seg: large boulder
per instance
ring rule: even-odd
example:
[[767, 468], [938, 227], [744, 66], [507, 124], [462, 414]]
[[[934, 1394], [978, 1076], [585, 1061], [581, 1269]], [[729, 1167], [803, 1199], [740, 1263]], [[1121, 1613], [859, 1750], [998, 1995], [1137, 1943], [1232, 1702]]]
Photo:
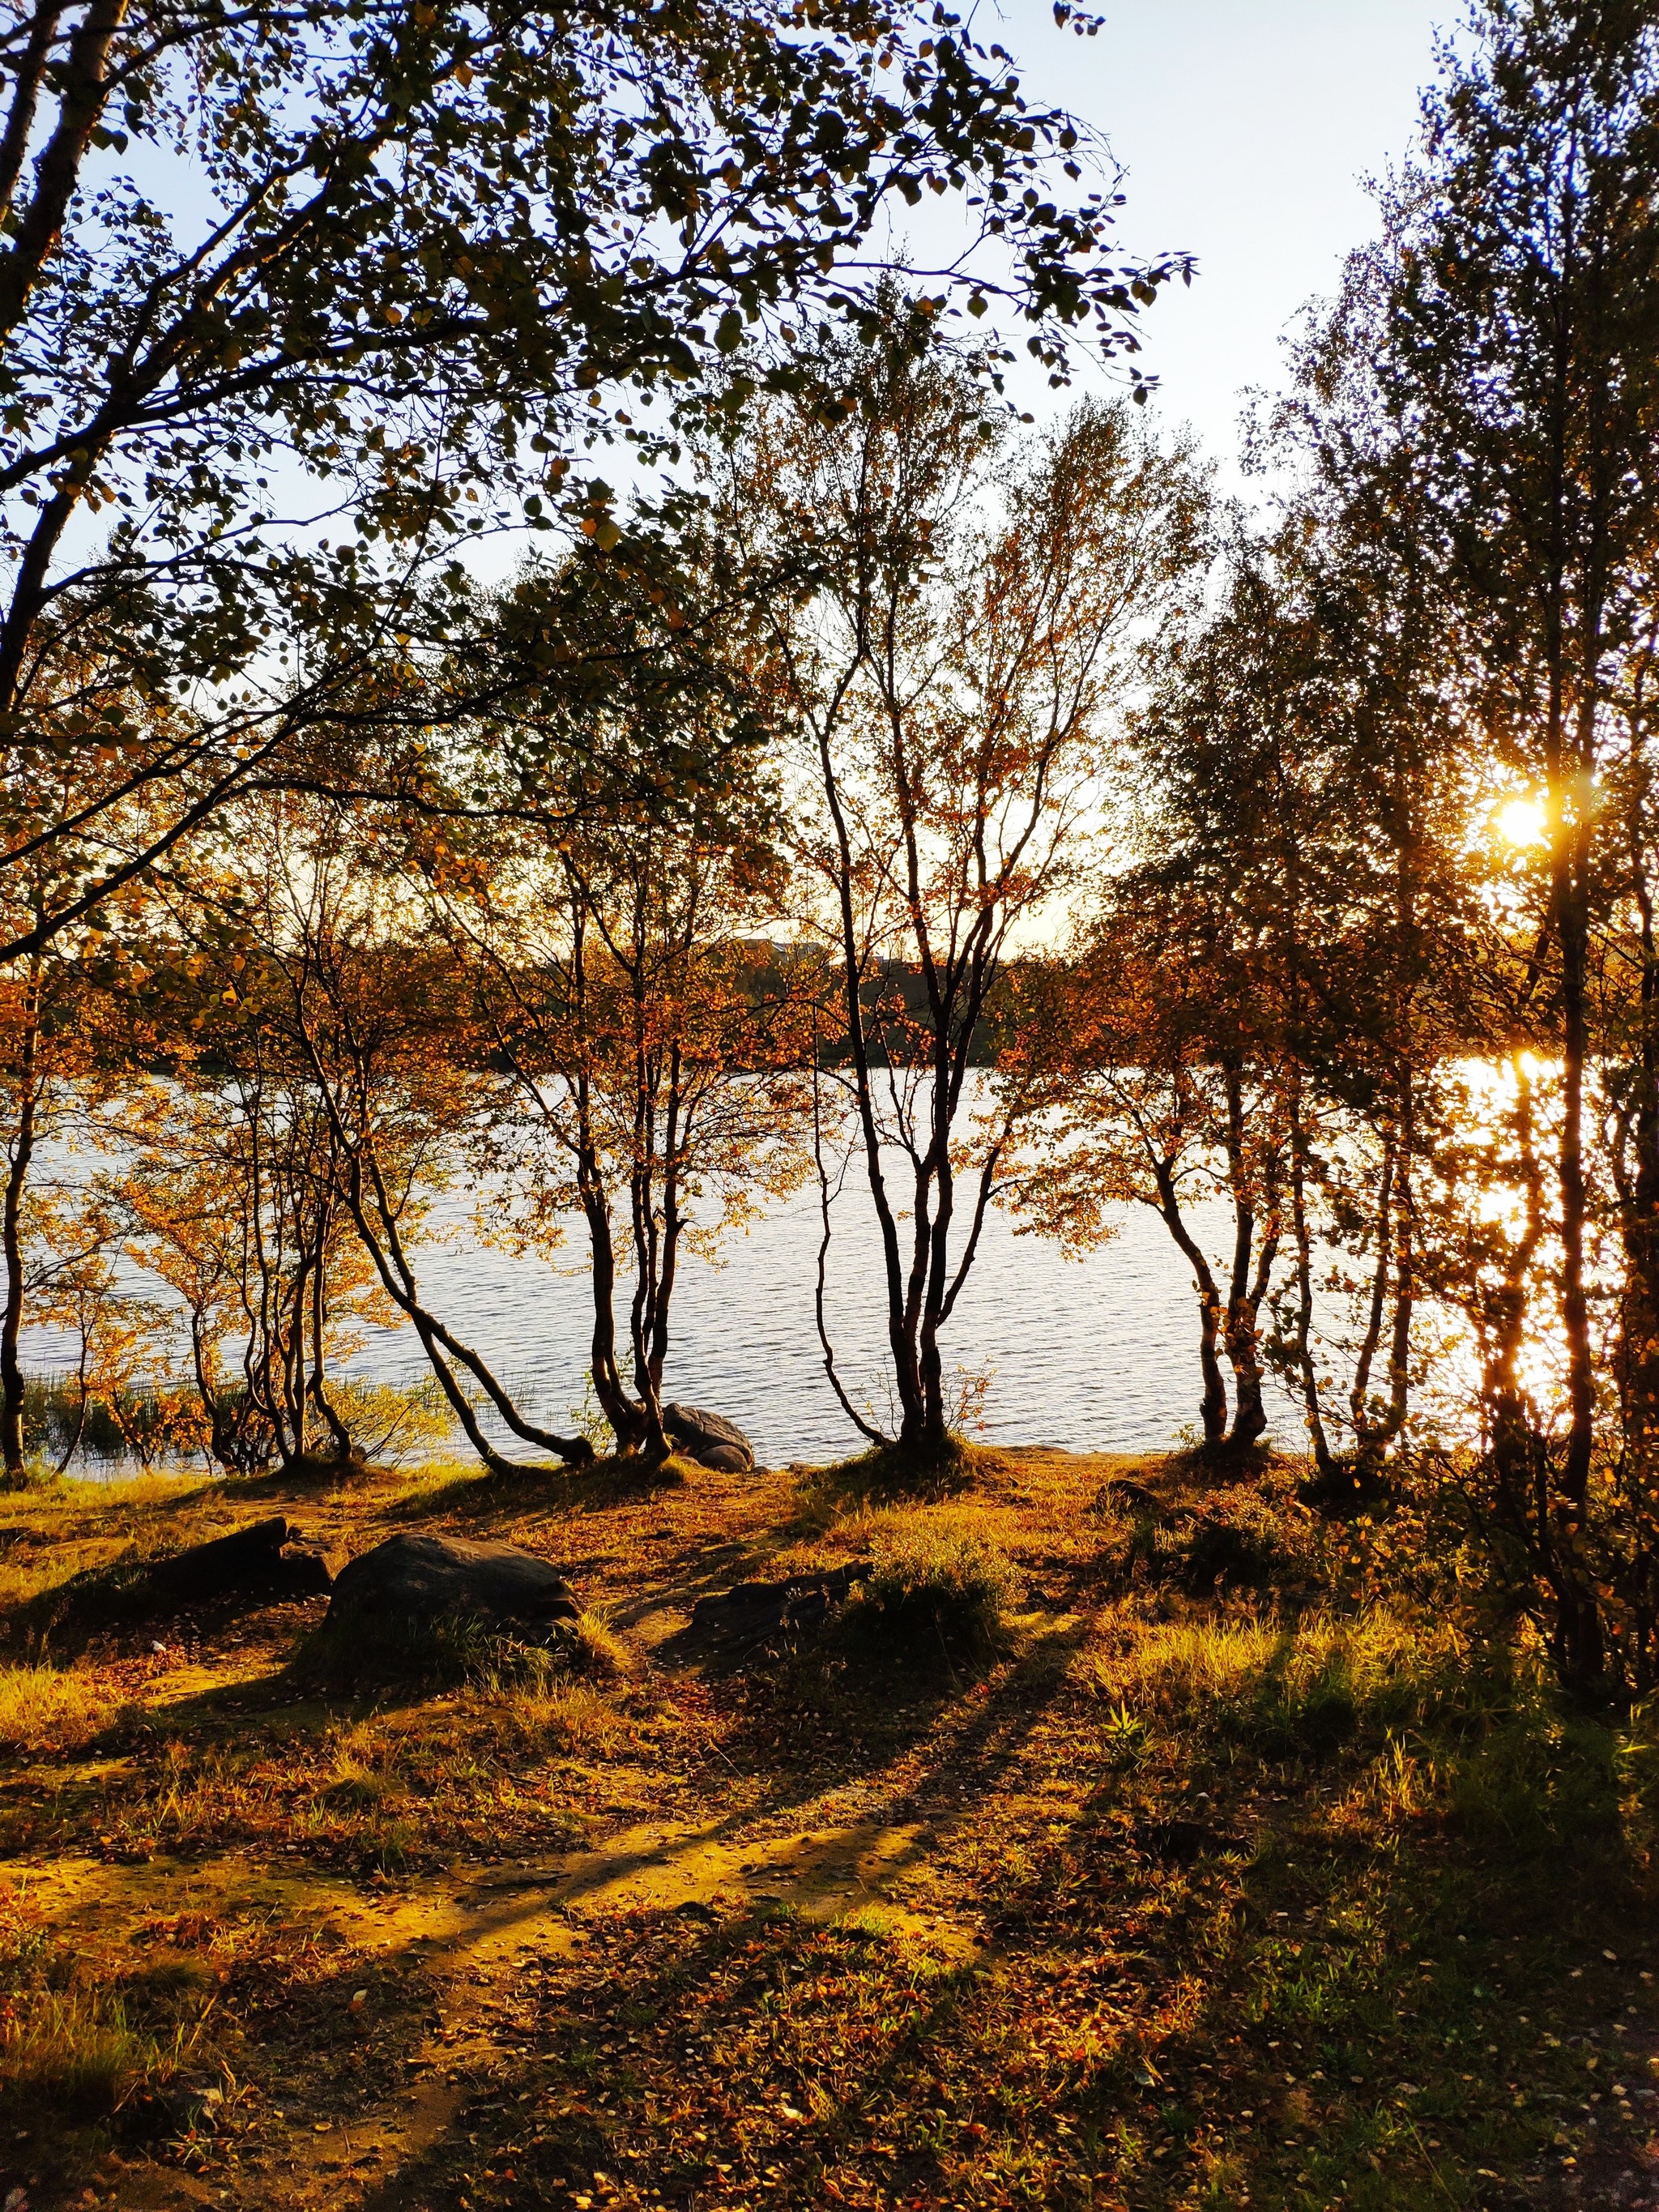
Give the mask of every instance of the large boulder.
[[755, 1467], [755, 1454], [751, 1443], [741, 1430], [722, 1416], [696, 1407], [671, 1403], [662, 1409], [665, 1431], [678, 1448], [706, 1467], [742, 1473]]
[[337, 1630], [361, 1620], [381, 1625], [430, 1620], [447, 1614], [465, 1614], [489, 1621], [538, 1628], [576, 1618], [580, 1610], [568, 1583], [548, 1561], [516, 1547], [433, 1535], [398, 1534], [350, 1560], [334, 1580], [328, 1622]]

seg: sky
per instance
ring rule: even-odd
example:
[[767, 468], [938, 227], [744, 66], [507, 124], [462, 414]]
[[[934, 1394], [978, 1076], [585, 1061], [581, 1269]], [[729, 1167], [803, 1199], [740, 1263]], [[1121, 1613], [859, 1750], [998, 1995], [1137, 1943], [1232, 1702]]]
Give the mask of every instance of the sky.
[[981, 40], [996, 39], [1018, 56], [1031, 96], [1062, 104], [1104, 134], [1127, 173], [1119, 233], [1126, 250], [1141, 258], [1183, 248], [1198, 255], [1200, 270], [1189, 292], [1173, 287], [1145, 319], [1142, 369], [1160, 378], [1159, 411], [1171, 422], [1188, 422], [1231, 483], [1243, 388], [1285, 380], [1281, 336], [1307, 300], [1334, 292], [1344, 254], [1376, 228], [1364, 182], [1412, 147], [1419, 88], [1433, 76], [1436, 33], [1456, 27], [1462, 0], [1091, 0], [1107, 26], [1091, 40], [1056, 30], [1048, 0], [1005, 0], [1000, 27], [988, 9], [975, 17]]

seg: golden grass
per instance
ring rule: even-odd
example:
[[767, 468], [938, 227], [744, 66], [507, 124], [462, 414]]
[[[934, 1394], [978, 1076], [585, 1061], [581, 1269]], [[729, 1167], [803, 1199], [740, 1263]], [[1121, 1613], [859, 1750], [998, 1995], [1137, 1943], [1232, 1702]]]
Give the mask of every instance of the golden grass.
[[15, 1752], [69, 1752], [81, 1748], [111, 1726], [123, 1708], [116, 1692], [91, 1669], [78, 1667], [62, 1671], [49, 1666], [22, 1665], [0, 1668], [0, 1747]]
[[1356, 1710], [1401, 1717], [1435, 1690], [1466, 1656], [1466, 1641], [1454, 1626], [1410, 1622], [1389, 1607], [1374, 1607], [1346, 1618], [1314, 1613], [1290, 1622], [1268, 1614], [1230, 1619], [1199, 1618], [1144, 1626], [1121, 1658], [1101, 1664], [1102, 1684], [1139, 1707], [1170, 1716], [1233, 1711], [1264, 1701], [1291, 1713], [1319, 1700], [1341, 1696]]
[[635, 1673], [635, 1656], [599, 1613], [590, 1609], [583, 1611], [572, 1625], [572, 1660], [578, 1671], [593, 1680], [617, 1683]]

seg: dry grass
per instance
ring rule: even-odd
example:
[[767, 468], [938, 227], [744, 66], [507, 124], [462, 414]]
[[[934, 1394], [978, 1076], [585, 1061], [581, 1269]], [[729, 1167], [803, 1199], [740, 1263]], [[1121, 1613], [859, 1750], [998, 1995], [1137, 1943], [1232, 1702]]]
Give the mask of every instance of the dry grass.
[[[321, 1605], [171, 1623], [167, 1658], [131, 1637], [81, 1671], [25, 1670], [47, 1700], [102, 1683], [136, 1709], [121, 1767], [11, 1776], [0, 1880], [54, 1885], [0, 1982], [3, 2067], [40, 2106], [37, 2202], [76, 2202], [107, 2140], [84, 2121], [149, 2082], [223, 2062], [262, 2118], [133, 2148], [118, 2191], [157, 2209], [209, 2197], [270, 2212], [322, 2202], [561, 2205], [583, 2194], [709, 2212], [769, 2203], [1215, 2212], [1540, 2201], [1574, 2157], [1587, 2203], [1613, 2201], [1644, 2132], [1609, 2090], [1644, 2081], [1659, 1919], [1652, 1889], [1659, 1742], [1558, 1708], [1525, 1650], [1492, 1650], [1461, 1614], [1358, 1600], [1324, 1571], [1304, 1519], [1174, 1469], [1031, 1451], [963, 1456], [951, 1496], [884, 1495], [870, 1474], [641, 1480], [623, 1471], [492, 1482], [460, 1468], [261, 1500], [338, 1558], [412, 1525], [521, 1543], [558, 1563], [589, 1609], [563, 1655], [470, 1645], [448, 1680], [318, 1687], [286, 1668]], [[213, 1533], [247, 1517], [249, 1492], [204, 1486], [0, 1503], [14, 1604], [73, 1569]], [[875, 1561], [873, 1583], [818, 1647], [720, 1673], [684, 1666], [672, 1639], [705, 1591], [856, 1558]], [[781, 1893], [750, 1883], [749, 1855], [801, 1869]], [[45, 1750], [82, 1744], [67, 1706], [37, 1723]], [[422, 2139], [415, 2116], [427, 2073], [453, 2098]], [[614, 1848], [617, 1889], [597, 1901], [584, 1887]], [[448, 1932], [401, 1948], [412, 1921]]]
[[14, 1752], [70, 1753], [82, 1748], [112, 1727], [121, 1711], [123, 1700], [112, 1686], [91, 1669], [79, 1667], [60, 1670], [46, 1665], [0, 1667], [0, 1747]]
[[629, 1719], [600, 1692], [586, 1683], [554, 1683], [544, 1689], [522, 1691], [503, 1699], [504, 1716], [528, 1750], [565, 1757], [607, 1755], [626, 1744], [633, 1733]]
[[572, 1662], [579, 1673], [594, 1680], [613, 1683], [628, 1680], [636, 1670], [635, 1656], [601, 1614], [592, 1609], [585, 1609], [572, 1625]]
[[837, 1532], [848, 1548], [867, 1551], [873, 1565], [868, 1580], [856, 1588], [842, 1626], [844, 1645], [927, 1663], [959, 1660], [986, 1661], [1008, 1648], [1007, 1614], [1018, 1600], [1018, 1577], [982, 1516], [952, 1505], [919, 1505], [860, 1512]]
[[158, 2069], [162, 2058], [149, 2039], [130, 2028], [120, 2002], [78, 1985], [65, 1991], [40, 1990], [9, 2005], [0, 2022], [0, 2073], [14, 2113], [57, 2110], [70, 2115], [107, 2114], [132, 2083]]

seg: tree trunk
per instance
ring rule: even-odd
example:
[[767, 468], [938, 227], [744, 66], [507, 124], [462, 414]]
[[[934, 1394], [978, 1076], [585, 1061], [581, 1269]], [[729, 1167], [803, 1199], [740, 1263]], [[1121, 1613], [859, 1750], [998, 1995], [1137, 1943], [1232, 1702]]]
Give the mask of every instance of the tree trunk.
[[1370, 1379], [1384, 1330], [1392, 1256], [1394, 1205], [1397, 1151], [1393, 1128], [1384, 1135], [1382, 1160], [1375, 1217], [1376, 1253], [1365, 1324], [1357, 1356], [1348, 1402], [1358, 1457], [1364, 1458], [1373, 1425]]
[[1259, 1319], [1261, 1304], [1268, 1287], [1278, 1245], [1279, 1224], [1277, 1212], [1270, 1214], [1253, 1278], [1250, 1265], [1255, 1247], [1255, 1214], [1244, 1157], [1242, 1080], [1234, 1070], [1226, 1073], [1228, 1164], [1235, 1207], [1234, 1253], [1224, 1328], [1224, 1346], [1234, 1373], [1234, 1418], [1227, 1444], [1235, 1452], [1244, 1452], [1265, 1433], [1267, 1425], [1263, 1398]]
[[[917, 1371], [923, 1400], [922, 1449], [929, 1457], [940, 1457], [948, 1446], [949, 1434], [939, 1334], [947, 1291], [950, 1235], [954, 1212], [954, 1176], [950, 1147], [952, 1097], [949, 1061], [950, 1036], [936, 1029], [930, 1109], [930, 1144], [925, 1164], [933, 1177], [933, 1218], [927, 1231], [925, 1294], [917, 1335]], [[925, 1217], [918, 1206], [918, 1235]]]
[[1594, 1434], [1595, 1382], [1584, 1273], [1586, 1196], [1583, 1152], [1583, 1084], [1588, 1049], [1587, 1006], [1589, 927], [1584, 883], [1586, 830], [1575, 819], [1571, 837], [1558, 834], [1557, 847], [1570, 845], [1557, 864], [1554, 890], [1562, 965], [1563, 1060], [1563, 1116], [1559, 1158], [1562, 1250], [1561, 1319], [1567, 1354], [1570, 1426], [1559, 1485], [1564, 1507], [1561, 1529], [1550, 1540], [1556, 1563], [1557, 1662], [1565, 1681], [1583, 1690], [1597, 1684], [1604, 1674], [1606, 1654], [1599, 1604], [1587, 1584], [1577, 1556], [1585, 1529]]
[[815, 1020], [813, 1039], [813, 1158], [818, 1185], [821, 1226], [815, 1279], [814, 1310], [824, 1371], [837, 1400], [852, 1425], [872, 1445], [879, 1449], [890, 1441], [854, 1405], [838, 1373], [827, 1319], [828, 1260], [832, 1237], [832, 1201], [840, 1187], [840, 1176], [833, 1191], [824, 1157], [821, 1095], [822, 1055]]
[[33, 1150], [38, 1097], [38, 1058], [42, 956], [38, 952], [31, 957], [25, 992], [22, 1030], [16, 1069], [17, 1120], [9, 1154], [0, 1230], [5, 1273], [5, 1306], [0, 1322], [0, 1456], [7, 1485], [17, 1486], [25, 1480], [23, 1420], [26, 1388], [17, 1352], [24, 1314], [25, 1279], [21, 1236], [21, 1206]]
[[617, 1361], [615, 1312], [616, 1262], [610, 1207], [592, 1144], [584, 1142], [578, 1153], [578, 1192], [589, 1235], [592, 1310], [590, 1366], [596, 1395], [613, 1432], [618, 1451], [625, 1453], [636, 1449], [641, 1432], [639, 1412], [626, 1389]]
[[[374, 1151], [365, 1100], [360, 1089], [354, 1109], [360, 1132], [355, 1143], [308, 1029], [301, 1019], [299, 1030], [327, 1116], [337, 1160], [345, 1169], [341, 1196], [365, 1250], [388, 1295], [414, 1326], [434, 1375], [474, 1449], [491, 1472], [511, 1474], [542, 1472], [507, 1460], [489, 1443], [448, 1363], [452, 1358], [472, 1375], [511, 1431], [571, 1465], [592, 1462], [594, 1451], [586, 1437], [563, 1438], [525, 1420], [487, 1364], [422, 1304]], [[356, 1074], [360, 1086], [368, 1082], [360, 1066]]]
[[76, 1372], [77, 1395], [76, 1415], [74, 1426], [55, 1471], [59, 1479], [66, 1473], [84, 1436], [89, 1402], [89, 1368], [91, 1334], [94, 1322], [85, 1294], [77, 1297], [78, 1352]]
[[1389, 1351], [1389, 1395], [1386, 1418], [1374, 1441], [1382, 1451], [1391, 1446], [1404, 1429], [1409, 1407], [1411, 1337], [1415, 1301], [1415, 1240], [1414, 1184], [1411, 1169], [1416, 1146], [1415, 1096], [1413, 1075], [1407, 1066], [1401, 1078], [1400, 1149], [1394, 1273], [1394, 1315]]
[[1310, 1451], [1317, 1480], [1328, 1482], [1335, 1472], [1335, 1463], [1323, 1420], [1317, 1373], [1312, 1351], [1312, 1281], [1311, 1243], [1306, 1202], [1308, 1154], [1299, 1067], [1293, 1072], [1291, 1116], [1291, 1177], [1292, 1228], [1295, 1244], [1297, 1297], [1295, 1343], [1296, 1365], [1301, 1385]]
[[1166, 1161], [1152, 1163], [1158, 1194], [1158, 1210], [1193, 1271], [1198, 1294], [1200, 1327], [1199, 1353], [1202, 1384], [1200, 1411], [1205, 1449], [1212, 1452], [1222, 1447], [1226, 1433], [1228, 1404], [1218, 1352], [1222, 1309], [1221, 1298], [1206, 1257], [1188, 1230], [1180, 1212], [1171, 1169]]
[[1656, 945], [1653, 906], [1640, 848], [1632, 850], [1632, 872], [1641, 922], [1640, 1036], [1635, 1098], [1630, 1124], [1636, 1170], [1620, 1193], [1622, 1238], [1626, 1263], [1620, 1331], [1619, 1371], [1622, 1441], [1627, 1485], [1649, 1511], [1659, 1470], [1659, 945]]
[[1586, 1009], [1588, 929], [1579, 884], [1567, 878], [1559, 893], [1559, 929], [1562, 958], [1563, 1059], [1563, 1112], [1559, 1171], [1561, 1198], [1562, 1277], [1562, 1326], [1567, 1352], [1570, 1431], [1561, 1484], [1575, 1528], [1583, 1528], [1593, 1444], [1594, 1379], [1584, 1274], [1586, 1198], [1583, 1151], [1583, 1083], [1588, 1047]]
[[326, 1208], [320, 1214], [317, 1227], [317, 1249], [313, 1275], [310, 1309], [311, 1369], [307, 1389], [308, 1399], [320, 1414], [332, 1442], [335, 1459], [343, 1465], [350, 1461], [352, 1447], [349, 1430], [334, 1407], [326, 1391], [325, 1342], [327, 1312], [327, 1290], [325, 1274], [331, 1222]]
[[854, 903], [854, 872], [850, 838], [826, 725], [819, 732], [818, 750], [823, 787], [836, 842], [836, 891], [841, 942], [841, 978], [848, 1043], [853, 1063], [854, 1091], [869, 1187], [881, 1237], [888, 1309], [888, 1337], [901, 1408], [900, 1444], [909, 1448], [917, 1443], [926, 1417], [906, 1318], [904, 1279], [896, 1223], [887, 1193], [872, 1090], [870, 1059], [863, 1016], [862, 975]]
[[[657, 1218], [659, 1069], [643, 1036], [644, 1012], [642, 990], [636, 989], [635, 1103], [633, 1162], [629, 1182], [630, 1207], [635, 1265], [635, 1286], [630, 1310], [630, 1338], [640, 1429], [640, 1444], [648, 1462], [660, 1465], [672, 1449], [663, 1427], [660, 1396], [652, 1367], [652, 1345], [659, 1336], [658, 1312], [662, 1285], [663, 1241]], [[643, 961], [643, 950], [635, 947], [636, 958]]]

